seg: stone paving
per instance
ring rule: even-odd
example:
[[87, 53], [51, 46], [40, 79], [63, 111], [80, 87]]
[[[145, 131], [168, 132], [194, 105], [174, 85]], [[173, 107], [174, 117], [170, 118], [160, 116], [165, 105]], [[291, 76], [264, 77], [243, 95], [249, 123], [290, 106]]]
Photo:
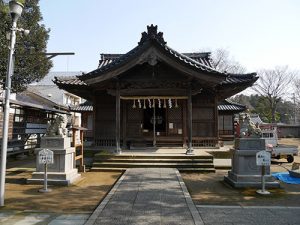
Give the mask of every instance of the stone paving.
[[145, 224], [178, 225], [199, 225], [203, 223], [189, 194], [185, 186], [177, 169], [171, 168], [129, 168], [111, 191], [98, 207], [88, 221], [87, 225], [99, 224], [104, 225], [120, 225], [133, 224], [141, 225]]
[[205, 225], [300, 225], [300, 207], [291, 207], [275, 206], [271, 207], [251, 206], [247, 207], [231, 206], [197, 206], [199, 212], [202, 218]]
[[61, 214], [42, 212], [27, 212], [7, 211], [2, 211], [4, 212], [0, 212], [0, 225], [55, 225], [82, 225], [85, 223], [89, 216], [90, 215], [85, 213], [71, 214]]

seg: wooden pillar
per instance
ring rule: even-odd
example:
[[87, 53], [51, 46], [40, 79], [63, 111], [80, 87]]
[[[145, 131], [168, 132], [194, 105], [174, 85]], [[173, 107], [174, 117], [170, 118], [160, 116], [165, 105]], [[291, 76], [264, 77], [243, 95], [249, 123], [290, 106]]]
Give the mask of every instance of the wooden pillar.
[[214, 125], [215, 129], [215, 134], [217, 139], [216, 141], [216, 145], [219, 146], [219, 141], [220, 137], [219, 136], [218, 121], [219, 114], [218, 113], [218, 100], [217, 96], [215, 96], [214, 101], [214, 113], [215, 127]]
[[93, 94], [93, 113], [92, 111], [93, 115], [93, 122], [92, 126], [93, 138], [94, 146], [97, 146], [97, 143], [96, 138], [97, 140], [96, 131], [96, 126], [97, 128], [96, 123], [97, 107], [96, 97], [95, 96], [95, 91]]
[[153, 111], [153, 147], [156, 147], [156, 109], [154, 104]]
[[120, 88], [119, 83], [117, 80], [116, 87], [116, 152], [117, 154], [121, 154], [120, 141]]
[[122, 121], [123, 119], [122, 124], [123, 124], [122, 127], [122, 135], [123, 143], [122, 145], [124, 150], [126, 148], [126, 144], [127, 140], [125, 139], [127, 139], [126, 135], [126, 131], [127, 117], [127, 102], [125, 101], [121, 102], [123, 103], [122, 106], [123, 104], [122, 110], [123, 108], [122, 113]]
[[183, 123], [182, 128], [182, 136], [183, 146], [184, 148], [187, 147], [187, 141], [186, 143], [187, 139], [187, 105], [186, 100], [183, 100], [182, 103], [182, 119]]
[[188, 124], [187, 122], [188, 128], [188, 147], [186, 153], [187, 154], [195, 154], [193, 153], [192, 144], [192, 90], [191, 85], [190, 83], [188, 90]]

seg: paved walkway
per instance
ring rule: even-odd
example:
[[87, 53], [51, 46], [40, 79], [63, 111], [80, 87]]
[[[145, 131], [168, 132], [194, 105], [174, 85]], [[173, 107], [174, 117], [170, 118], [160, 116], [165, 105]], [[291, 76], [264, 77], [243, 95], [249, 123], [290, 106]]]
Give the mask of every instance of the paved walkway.
[[128, 169], [111, 191], [94, 212], [85, 225], [101, 224], [102, 225], [124, 225], [128, 224], [147, 225], [167, 224], [186, 225], [198, 225], [203, 224], [202, 220], [185, 186], [177, 169], [169, 168], [135, 168]]
[[60, 214], [56, 213], [40, 212], [30, 212], [10, 211], [0, 211], [0, 225], [83, 225], [90, 215], [85, 213], [69, 214]]
[[197, 205], [198, 210], [203, 220], [205, 225], [300, 225], [300, 207], [268, 206], [270, 207], [262, 206], [250, 206], [246, 207], [234, 206], [211, 206], [205, 205], [203, 206]]

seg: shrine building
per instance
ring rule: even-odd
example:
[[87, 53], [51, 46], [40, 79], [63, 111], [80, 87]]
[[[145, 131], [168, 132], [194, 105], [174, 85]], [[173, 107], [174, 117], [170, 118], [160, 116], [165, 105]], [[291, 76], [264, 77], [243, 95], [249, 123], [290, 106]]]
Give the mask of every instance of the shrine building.
[[[92, 135], [95, 146], [112, 147], [118, 149], [126, 149], [134, 147], [161, 146], [171, 146], [186, 147], [189, 151], [194, 147], [214, 147], [218, 145], [220, 120], [218, 108], [219, 103], [251, 86], [258, 78], [257, 73], [241, 74], [232, 74], [219, 71], [212, 66], [210, 53], [180, 53], [169, 47], [164, 39], [162, 32], [157, 32], [157, 26], [147, 26], [147, 32], [143, 32], [138, 45], [126, 54], [101, 54], [98, 68], [88, 73], [72, 77], [56, 77], [54, 83], [60, 88], [86, 99], [92, 103], [93, 108]], [[232, 117], [228, 117], [233, 125]]]

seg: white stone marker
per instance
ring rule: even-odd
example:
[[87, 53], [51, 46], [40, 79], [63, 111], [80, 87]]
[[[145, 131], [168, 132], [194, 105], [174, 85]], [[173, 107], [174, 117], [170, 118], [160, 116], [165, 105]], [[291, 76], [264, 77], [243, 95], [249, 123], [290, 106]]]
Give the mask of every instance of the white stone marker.
[[265, 189], [265, 166], [270, 166], [271, 164], [271, 154], [268, 152], [264, 150], [256, 153], [256, 162], [257, 166], [262, 166], [262, 170], [261, 168], [262, 174], [262, 189], [255, 191], [259, 194], [266, 195], [270, 194], [270, 192], [266, 190]]
[[40, 189], [39, 192], [48, 193], [46, 192], [51, 192], [51, 189], [48, 189], [47, 186], [47, 165], [49, 164], [53, 164], [54, 162], [53, 151], [52, 151], [48, 149], [44, 149], [40, 151], [39, 152], [39, 164], [44, 164], [44, 189]]

